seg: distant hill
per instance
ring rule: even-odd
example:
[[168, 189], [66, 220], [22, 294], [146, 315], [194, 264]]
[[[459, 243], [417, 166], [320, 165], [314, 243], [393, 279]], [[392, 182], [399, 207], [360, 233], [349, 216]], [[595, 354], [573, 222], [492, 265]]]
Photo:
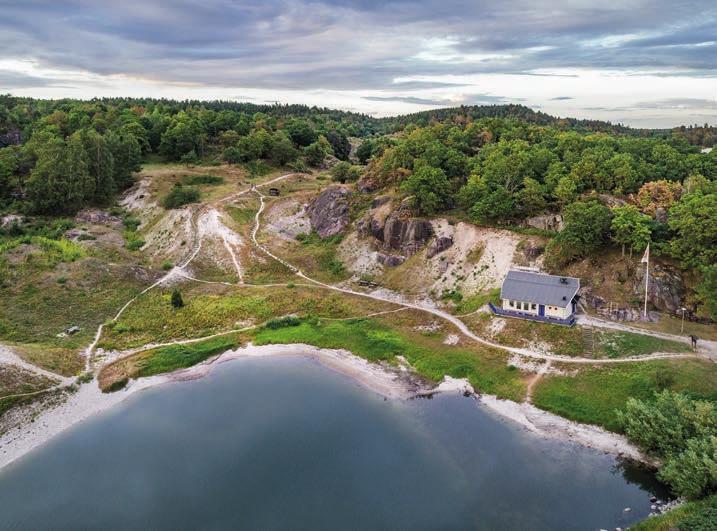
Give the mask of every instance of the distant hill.
[[462, 123], [489, 118], [515, 119], [520, 121], [543, 126], [550, 126], [567, 130], [575, 130], [585, 132], [603, 132], [612, 134], [651, 137], [668, 137], [671, 131], [663, 129], [638, 129], [605, 121], [556, 117], [540, 111], [536, 111], [524, 105], [508, 104], [506, 105], [487, 105], [465, 106], [436, 109], [398, 116], [380, 119], [381, 124], [390, 129], [400, 129], [410, 124], [424, 126], [434, 123]]

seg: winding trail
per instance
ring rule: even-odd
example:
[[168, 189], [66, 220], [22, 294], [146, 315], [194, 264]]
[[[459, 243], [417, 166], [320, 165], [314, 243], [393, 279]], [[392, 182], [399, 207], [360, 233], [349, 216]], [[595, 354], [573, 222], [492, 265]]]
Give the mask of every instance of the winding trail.
[[302, 279], [329, 290], [399, 305], [407, 308], [429, 313], [449, 322], [455, 326], [464, 336], [478, 343], [525, 357], [540, 359], [557, 362], [583, 364], [618, 364], [663, 359], [695, 358], [700, 356], [696, 354], [684, 354], [656, 353], [644, 356], [634, 357], [599, 359], [562, 356], [545, 354], [528, 349], [512, 347], [496, 343], [479, 336], [470, 330], [466, 324], [457, 317], [449, 313], [439, 309], [413, 303], [398, 301], [372, 293], [361, 292], [324, 283], [308, 276], [300, 269], [274, 254], [263, 245], [258, 242], [257, 235], [260, 228], [260, 219], [265, 207], [265, 197], [257, 188], [252, 189], [260, 197], [260, 207], [255, 216], [255, 225], [251, 234], [251, 238], [254, 245], [271, 258], [277, 261], [289, 269]]

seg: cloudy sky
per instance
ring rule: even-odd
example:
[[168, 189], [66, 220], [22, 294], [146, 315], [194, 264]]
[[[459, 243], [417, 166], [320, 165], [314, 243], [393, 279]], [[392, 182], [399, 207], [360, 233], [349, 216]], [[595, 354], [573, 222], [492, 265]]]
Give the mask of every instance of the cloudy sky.
[[187, 0], [159, 2], [155, 0], [79, 1], [0, 0], [0, 92], [39, 97], [139, 96], [307, 103], [381, 115], [389, 115], [462, 104], [520, 103], [555, 115], [605, 119], [637, 126], [663, 127], [686, 123], [717, 123], [717, 2], [672, 0], [424, 0]]

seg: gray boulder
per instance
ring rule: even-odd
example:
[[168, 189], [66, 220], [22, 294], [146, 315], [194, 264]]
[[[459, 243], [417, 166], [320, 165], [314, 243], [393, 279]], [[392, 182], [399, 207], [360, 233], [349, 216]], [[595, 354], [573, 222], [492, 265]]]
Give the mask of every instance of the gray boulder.
[[525, 220], [525, 225], [531, 227], [543, 230], [546, 230], [558, 232], [562, 230], [564, 225], [562, 215], [558, 214], [546, 214], [532, 217]]
[[317, 197], [312, 201], [308, 208], [311, 226], [322, 239], [330, 237], [340, 233], [345, 229], [349, 222], [349, 200], [350, 191], [343, 187], [335, 186], [326, 189]]
[[[685, 289], [682, 276], [675, 270], [660, 264], [650, 264], [650, 276], [648, 284], [648, 304], [659, 310], [665, 311], [673, 313], [681, 308], [685, 295]], [[633, 292], [642, 299], [645, 294], [645, 280], [644, 276], [645, 270], [643, 266], [637, 269], [633, 286]]]

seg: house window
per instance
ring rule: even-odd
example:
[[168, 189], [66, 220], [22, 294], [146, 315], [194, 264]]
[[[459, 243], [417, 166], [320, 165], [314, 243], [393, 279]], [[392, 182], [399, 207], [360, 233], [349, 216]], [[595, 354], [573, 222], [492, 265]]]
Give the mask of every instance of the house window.
[[511, 307], [515, 307], [515, 301], [511, 300], [509, 302], [509, 306]]
[[535, 303], [532, 303], [531, 306], [531, 310], [536, 310], [537, 307]]

